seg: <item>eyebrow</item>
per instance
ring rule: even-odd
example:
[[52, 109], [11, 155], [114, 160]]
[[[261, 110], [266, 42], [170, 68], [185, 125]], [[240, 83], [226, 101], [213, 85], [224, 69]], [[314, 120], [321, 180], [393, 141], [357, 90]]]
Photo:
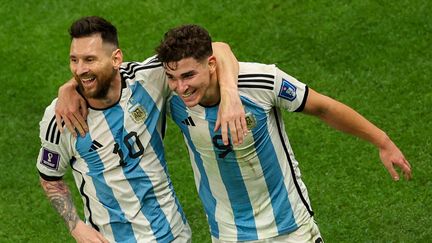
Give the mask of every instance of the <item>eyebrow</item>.
[[180, 76], [183, 77], [187, 77], [192, 75], [196, 73], [194, 70], [192, 70], [181, 74]]
[[[194, 70], [190, 70], [192, 71], [188, 71], [179, 75], [181, 76], [179, 77], [183, 78], [194, 75], [195, 73], [196, 75], [196, 71]], [[175, 76], [167, 71], [165, 72], [168, 77], [173, 77]]]

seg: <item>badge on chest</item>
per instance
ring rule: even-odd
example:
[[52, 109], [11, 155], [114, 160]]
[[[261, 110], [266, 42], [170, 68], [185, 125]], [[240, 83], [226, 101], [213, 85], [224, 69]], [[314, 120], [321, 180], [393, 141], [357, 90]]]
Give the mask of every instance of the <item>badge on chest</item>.
[[140, 124], [144, 122], [147, 117], [147, 114], [144, 108], [141, 104], [137, 102], [133, 99], [132, 98], [129, 100], [128, 107], [128, 112], [130, 116], [135, 123]]

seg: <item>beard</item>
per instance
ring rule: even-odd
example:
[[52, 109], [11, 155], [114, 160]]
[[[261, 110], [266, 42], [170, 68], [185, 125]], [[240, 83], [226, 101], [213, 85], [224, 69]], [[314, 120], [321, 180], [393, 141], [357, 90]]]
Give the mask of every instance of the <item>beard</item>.
[[[95, 75], [90, 73], [90, 75], [89, 74], [81, 75], [81, 77], [75, 75], [75, 80], [79, 81], [78, 82], [78, 87], [79, 91], [85, 98], [98, 99], [102, 99], [106, 98], [107, 95], [113, 81], [117, 73], [117, 70], [113, 69], [112, 69], [110, 73], [106, 75]], [[94, 76], [95, 76], [95, 80], [92, 82], [96, 82], [96, 84], [94, 90], [89, 90], [84, 87], [82, 83], [81, 78], [85, 76]]]

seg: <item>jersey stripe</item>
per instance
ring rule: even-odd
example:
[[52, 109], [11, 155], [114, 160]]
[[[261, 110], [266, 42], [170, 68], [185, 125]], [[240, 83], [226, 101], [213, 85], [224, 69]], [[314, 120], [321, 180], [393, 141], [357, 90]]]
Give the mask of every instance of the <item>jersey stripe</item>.
[[86, 153], [88, 149], [92, 144], [92, 140], [88, 132], [85, 137], [77, 136], [76, 148], [82, 157], [86, 162], [88, 166], [89, 171], [87, 175], [93, 178], [93, 183], [96, 190], [96, 195], [101, 203], [104, 205], [110, 205], [110, 207], [105, 209], [107, 210], [110, 217], [110, 222], [121, 222], [121, 224], [112, 225], [113, 234], [116, 241], [124, 241], [133, 234], [133, 230], [131, 225], [125, 217], [125, 215], [115, 197], [111, 188], [107, 183], [102, 173], [104, 166], [102, 161], [97, 153], [91, 153], [90, 157], [90, 153]]
[[250, 85], [238, 84], [238, 88], [255, 88], [264, 89], [273, 90], [273, 85], [272, 87], [268, 86], [260, 85]]
[[[45, 140], [55, 144], [59, 144], [60, 136], [60, 132], [57, 128], [57, 124], [55, 118], [55, 116], [54, 115], [50, 122], [45, 135]], [[62, 127], [64, 124], [64, 122], [62, 122]]]
[[125, 67], [127, 68], [120, 68], [120, 71], [123, 77], [127, 79], [134, 79], [137, 71], [155, 68], [163, 66], [161, 65], [163, 64], [159, 62], [155, 62], [153, 63], [147, 63], [144, 65], [143, 65], [140, 63], [130, 63]]
[[[193, 159], [199, 171], [200, 175], [199, 185], [198, 189], [198, 193], [202, 201], [203, 205], [206, 210], [208, 223], [209, 223], [211, 233], [214, 237], [219, 238], [219, 229], [218, 224], [215, 217], [216, 209], [216, 200], [212, 194], [210, 190], [210, 184], [204, 166], [203, 162], [192, 141], [191, 136], [188, 129], [182, 129], [183, 134], [186, 138], [186, 142], [193, 153]], [[173, 97], [170, 103], [171, 110], [177, 109], [172, 106], [178, 105], [183, 108], [178, 110], [175, 117], [173, 117], [177, 124], [181, 124], [181, 117], [187, 117], [186, 109], [185, 105], [181, 99], [177, 96], [173, 96]]]
[[272, 80], [274, 79], [274, 75], [268, 74], [259, 73], [257, 74], [242, 74], [238, 75], [238, 77], [239, 79], [244, 78], [257, 77], [261, 77], [268, 78]]
[[[297, 176], [295, 174], [293, 163], [290, 156], [289, 155], [286, 143], [284, 141], [282, 133], [281, 124], [278, 123], [280, 122], [276, 122], [280, 139], [283, 146], [285, 155], [287, 158], [289, 163], [288, 163], [290, 167], [291, 176], [295, 185], [295, 187], [304, 205], [311, 216], [315, 215], [314, 214], [301, 191], [300, 187], [297, 180], [296, 181]], [[276, 121], [279, 121], [278, 111], [277, 108], [273, 108], [273, 109], [275, 116]]]
[[[273, 162], [278, 161], [277, 154], [270, 139], [268, 142], [257, 142], [253, 145], [261, 144], [259, 148], [255, 147], [261, 166], [269, 193], [275, 219], [279, 233], [288, 228], [294, 229], [297, 228], [297, 224], [292, 225], [291, 222], [295, 222], [292, 208], [288, 198], [289, 198], [287, 189], [283, 183], [281, 183], [281, 178], [284, 178], [281, 167], [278, 163]], [[266, 121], [261, 123], [263, 127], [256, 127], [251, 131], [255, 141], [260, 141], [264, 137], [269, 137], [263, 133], [268, 133], [268, 118], [264, 110], [256, 105], [246, 97], [242, 96], [242, 100], [244, 104], [248, 104], [247, 107], [260, 119], [265, 119]]]
[[[214, 150], [221, 176], [230, 201], [232, 201], [232, 210], [238, 234], [237, 235], [239, 241], [253, 238], [257, 238], [256, 226], [252, 207], [244, 181], [234, 152], [225, 153], [229, 150], [232, 150], [232, 145], [223, 145], [221, 134], [218, 140], [213, 140], [215, 145]], [[206, 120], [212, 120], [212, 118], [217, 117], [217, 109], [206, 109]], [[212, 138], [216, 138], [214, 130], [214, 123], [209, 123], [209, 131]], [[223, 157], [220, 155], [226, 155]]]
[[75, 171], [80, 174], [81, 183], [79, 189], [80, 194], [85, 198], [85, 208], [86, 206], [88, 213], [89, 211], [89, 216], [88, 218], [89, 222], [92, 226], [92, 227], [98, 231], [100, 231], [99, 227], [93, 222], [92, 211], [90, 205], [90, 201], [88, 196], [84, 191], [84, 189], [86, 182], [83, 176], [82, 177], [82, 173], [75, 169], [73, 165], [76, 160], [74, 158], [72, 159], [71, 160], [71, 168]]
[[238, 87], [241, 88], [257, 88], [264, 89], [273, 90], [274, 86], [274, 77], [273, 75], [265, 74], [244, 74], [237, 76], [239, 77], [238, 82]]
[[[124, 151], [125, 161], [128, 161], [123, 170], [124, 175], [129, 182], [137, 197], [140, 198], [146, 198], [141, 208], [142, 212], [150, 223], [150, 225], [156, 237], [157, 238], [161, 238], [168, 232], [170, 232], [168, 220], [164, 217], [160, 217], [163, 213], [158, 202], [157, 201], [150, 178], [147, 175], [138, 165], [141, 157], [133, 158], [129, 155], [134, 153], [134, 151], [128, 153], [125, 151], [129, 151], [122, 138], [128, 133], [126, 130], [122, 129], [123, 123], [123, 114], [123, 109], [118, 105], [110, 109], [104, 111], [104, 114], [113, 136], [116, 143], [120, 144], [121, 150]], [[115, 131], [123, 130], [123, 134], [114, 134]], [[135, 180], [132, 178], [144, 178], [141, 180]], [[135, 168], [133, 171], [128, 168], [130, 167]], [[171, 234], [171, 239], [173, 239]], [[157, 230], [162, 229], [164, 230]]]
[[[151, 113], [146, 120], [144, 124], [148, 127], [157, 127], [156, 124], [160, 116], [164, 117], [167, 115], [164, 113], [160, 115], [161, 111], [155, 110], [155, 107], [157, 107], [149, 93], [139, 84], [135, 82], [136, 86], [137, 97], [136, 100], [140, 100], [142, 105], [149, 111], [153, 112], [157, 112], [158, 114]], [[163, 133], [158, 135], [157, 130], [154, 130], [152, 135], [151, 133], [151, 138], [150, 142], [160, 162], [162, 167], [167, 175], [168, 175], [166, 160], [164, 156], [164, 147], [162, 139], [164, 131], [160, 131]], [[181, 208], [180, 203], [177, 197], [175, 197], [175, 201], [179, 212], [182, 218], [184, 223], [186, 223], [186, 217], [184, 213]], [[174, 191], [170, 178], [168, 176], [169, 188]], [[165, 118], [164, 118], [162, 122], [165, 123]], [[163, 128], [166, 124], [162, 124]]]

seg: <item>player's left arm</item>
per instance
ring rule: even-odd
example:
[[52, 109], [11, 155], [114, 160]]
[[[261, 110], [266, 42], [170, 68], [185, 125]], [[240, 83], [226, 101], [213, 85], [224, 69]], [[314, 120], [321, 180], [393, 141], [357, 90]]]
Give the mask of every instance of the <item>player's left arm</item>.
[[244, 135], [247, 133], [247, 129], [244, 110], [240, 98], [237, 87], [237, 82], [239, 71], [239, 65], [237, 60], [230, 48], [229, 45], [221, 42], [212, 42], [213, 54], [216, 58], [217, 62], [216, 64], [217, 72], [221, 94], [221, 100], [219, 108], [218, 116], [215, 127], [215, 131], [221, 127], [222, 137], [223, 142], [226, 146], [229, 143], [228, 130], [229, 129], [234, 145], [242, 144]]
[[368, 141], [376, 146], [379, 150], [380, 157], [384, 165], [394, 180], [399, 180], [399, 176], [394, 167], [395, 166], [400, 167], [404, 175], [407, 180], [411, 178], [411, 168], [410, 164], [400, 150], [384, 131], [380, 129], [354, 110], [346, 105], [331, 98], [321, 94], [309, 88], [309, 92], [303, 112], [316, 116], [331, 126], [339, 130], [353, 135]]
[[85, 136], [85, 133], [88, 132], [88, 127], [86, 122], [86, 118], [88, 114], [87, 104], [85, 100], [77, 91], [78, 84], [76, 80], [73, 78], [66, 83], [62, 85], [59, 89], [58, 94], [58, 98], [55, 109], [57, 127], [59, 127], [61, 133], [63, 131], [62, 124], [62, 120], [64, 121], [66, 126], [75, 138], [77, 135], [75, 128], [76, 128], [81, 136]]

